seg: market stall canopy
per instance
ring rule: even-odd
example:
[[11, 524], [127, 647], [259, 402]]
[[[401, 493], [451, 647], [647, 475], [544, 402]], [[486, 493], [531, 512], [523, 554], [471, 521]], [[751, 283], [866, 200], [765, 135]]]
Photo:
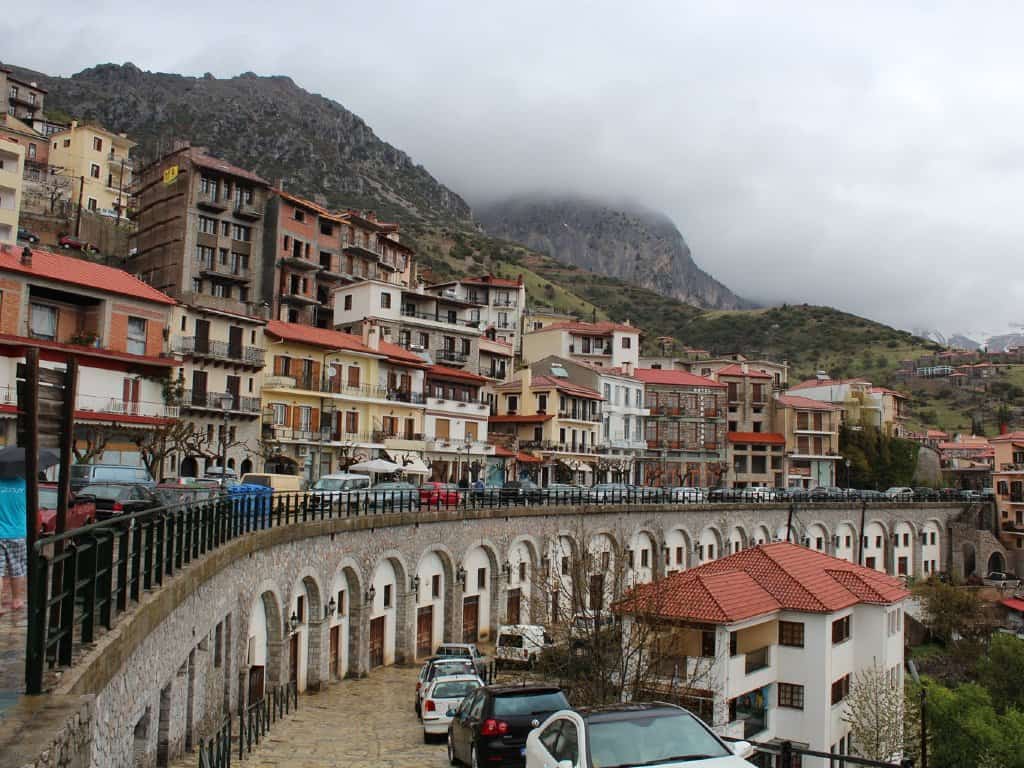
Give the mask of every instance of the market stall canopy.
[[398, 472], [403, 469], [400, 465], [393, 462], [382, 459], [375, 459], [368, 461], [354, 464], [348, 468], [348, 471], [356, 472], [371, 473], [390, 474]]
[[417, 453], [411, 452], [405, 453], [393, 452], [389, 452], [389, 456], [397, 462], [399, 466], [399, 471], [408, 474], [426, 475], [430, 474], [430, 470]]

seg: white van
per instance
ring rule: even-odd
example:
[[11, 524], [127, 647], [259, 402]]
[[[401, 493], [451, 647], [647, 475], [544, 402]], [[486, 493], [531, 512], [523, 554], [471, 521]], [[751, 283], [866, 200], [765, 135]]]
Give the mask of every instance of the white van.
[[501, 625], [498, 631], [495, 656], [499, 665], [508, 663], [525, 664], [531, 667], [536, 663], [544, 649], [552, 645], [552, 639], [545, 630], [543, 626], [537, 625]]
[[312, 505], [336, 503], [344, 505], [349, 503], [354, 504], [365, 500], [367, 489], [371, 486], [370, 476], [351, 473], [335, 473], [320, 477], [311, 487], [309, 492]]
[[266, 473], [246, 473], [241, 478], [240, 483], [244, 485], [249, 484], [259, 485], [270, 488], [275, 492], [295, 492], [303, 490], [303, 479], [297, 475], [293, 475]]

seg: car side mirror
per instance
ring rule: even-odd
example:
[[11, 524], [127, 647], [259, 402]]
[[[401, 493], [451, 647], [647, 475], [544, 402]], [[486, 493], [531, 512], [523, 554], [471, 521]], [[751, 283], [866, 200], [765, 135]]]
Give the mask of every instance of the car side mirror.
[[732, 748], [734, 755], [741, 758], [748, 758], [754, 756], [754, 747], [747, 741], [739, 741], [733, 743]]

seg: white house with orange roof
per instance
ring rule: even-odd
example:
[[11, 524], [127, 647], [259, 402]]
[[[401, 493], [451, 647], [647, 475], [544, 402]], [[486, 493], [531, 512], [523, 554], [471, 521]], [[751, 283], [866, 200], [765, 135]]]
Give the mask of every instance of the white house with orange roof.
[[621, 600], [616, 609], [623, 617], [623, 637], [627, 637], [638, 619], [653, 627], [659, 649], [657, 667], [647, 670], [652, 681], [639, 695], [645, 699], [675, 700], [701, 714], [720, 734], [765, 742], [788, 740], [816, 751], [851, 754], [850, 725], [844, 721], [847, 700], [855, 675], [877, 664], [895, 689], [902, 690], [904, 654], [903, 615], [909, 592], [899, 579], [789, 542], [760, 545], [641, 586]]
[[[6, 246], [0, 247], [0, 390], [0, 431], [6, 445], [14, 444], [16, 428], [16, 371], [28, 348], [38, 348], [43, 367], [63, 369], [70, 356], [79, 359], [78, 393], [75, 406], [76, 448], [87, 449], [89, 434], [107, 433], [106, 450], [99, 450], [93, 461], [140, 465], [138, 448], [130, 439], [136, 431], [150, 429], [179, 416], [178, 406], [164, 401], [175, 363], [165, 350], [165, 333], [175, 301], [126, 272], [84, 260], [39, 250]], [[95, 437], [90, 444], [99, 449], [101, 445]]]
[[869, 380], [863, 378], [841, 379], [831, 379], [823, 372], [819, 372], [816, 378], [801, 382], [789, 387], [788, 392], [801, 397], [833, 404], [842, 410], [844, 421], [853, 426], [873, 426], [892, 436], [901, 436], [906, 432], [905, 424], [909, 416], [907, 405], [909, 399], [907, 395], [892, 389], [874, 386]]
[[628, 374], [638, 367], [641, 331], [628, 323], [566, 321], [554, 323], [524, 334], [522, 355], [525, 362], [530, 363], [551, 355], [587, 362], [600, 367], [622, 368]]
[[511, 346], [516, 353], [522, 350], [522, 320], [526, 305], [526, 291], [521, 274], [515, 280], [491, 275], [471, 277], [465, 277], [458, 280], [431, 285], [426, 289], [430, 293], [460, 299], [474, 305], [480, 305], [476, 316], [483, 331], [492, 331], [491, 338]]

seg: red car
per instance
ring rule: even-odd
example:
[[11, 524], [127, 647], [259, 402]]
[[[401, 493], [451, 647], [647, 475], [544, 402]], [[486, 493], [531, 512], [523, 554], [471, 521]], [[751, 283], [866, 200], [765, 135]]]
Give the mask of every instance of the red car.
[[[39, 501], [39, 508], [38, 515], [41, 534], [51, 534], [55, 532], [58, 489], [57, 484], [40, 484], [38, 489]], [[72, 497], [68, 507], [67, 520], [67, 529], [73, 529], [95, 522], [96, 506], [92, 499]]]
[[422, 483], [419, 490], [421, 504], [438, 506], [457, 505], [461, 502], [461, 493], [456, 485], [449, 483], [434, 481]]
[[58, 239], [58, 245], [63, 249], [73, 249], [80, 250], [84, 252], [88, 252], [96, 250], [90, 243], [72, 235], [64, 235]]

